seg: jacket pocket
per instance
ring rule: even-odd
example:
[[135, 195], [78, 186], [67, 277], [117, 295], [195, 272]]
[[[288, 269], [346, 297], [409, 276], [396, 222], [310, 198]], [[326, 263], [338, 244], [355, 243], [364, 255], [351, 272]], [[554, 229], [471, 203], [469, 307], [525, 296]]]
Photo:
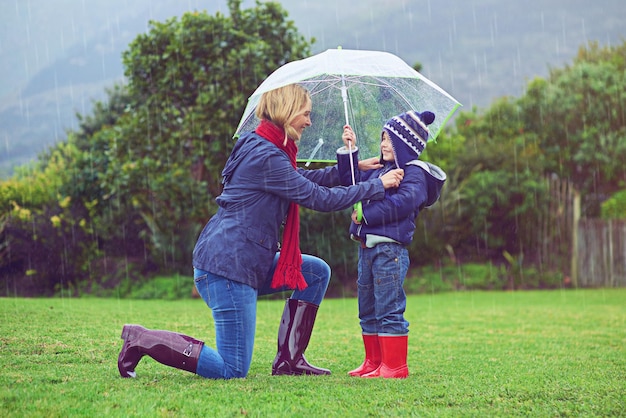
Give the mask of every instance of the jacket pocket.
[[274, 245], [272, 238], [267, 234], [260, 230], [248, 226], [246, 234], [246, 238], [250, 241], [254, 242], [259, 245], [271, 251]]

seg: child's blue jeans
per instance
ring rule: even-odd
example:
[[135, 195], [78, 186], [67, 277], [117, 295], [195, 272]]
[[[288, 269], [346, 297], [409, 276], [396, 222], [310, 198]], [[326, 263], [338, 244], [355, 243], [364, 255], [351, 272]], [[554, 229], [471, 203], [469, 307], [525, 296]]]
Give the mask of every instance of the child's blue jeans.
[[363, 334], [396, 335], [407, 335], [409, 323], [404, 317], [406, 306], [406, 295], [403, 288], [404, 280], [408, 271], [409, 261], [408, 250], [402, 245], [394, 243], [381, 243], [372, 248], [359, 248], [358, 277], [358, 302], [360, 323]]

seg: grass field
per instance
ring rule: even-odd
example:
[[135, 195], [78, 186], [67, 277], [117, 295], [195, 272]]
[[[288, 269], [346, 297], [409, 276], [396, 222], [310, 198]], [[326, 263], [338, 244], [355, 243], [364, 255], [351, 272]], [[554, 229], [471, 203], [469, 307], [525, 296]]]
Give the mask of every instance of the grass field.
[[151, 301], [84, 298], [78, 299], [0, 299], [0, 417], [142, 416], [198, 416], [209, 417], [262, 416], [335, 417], [390, 416], [626, 416], [626, 288], [519, 292], [466, 292], [409, 296], [406, 318], [410, 321], [409, 354], [410, 377], [405, 380], [352, 378], [346, 372], [360, 364], [363, 354], [355, 299], [328, 299], [322, 304], [307, 356], [311, 363], [332, 369], [332, 376], [271, 377], [270, 368], [276, 349], [276, 337], [283, 301], [259, 301], [257, 335], [251, 371], [247, 379], [209, 380], [161, 365], [146, 357], [139, 364], [136, 379], [121, 379], [115, 363], [121, 344], [120, 333], [123, 323], [140, 323], [148, 327], [179, 331], [214, 344], [211, 313], [201, 300]]

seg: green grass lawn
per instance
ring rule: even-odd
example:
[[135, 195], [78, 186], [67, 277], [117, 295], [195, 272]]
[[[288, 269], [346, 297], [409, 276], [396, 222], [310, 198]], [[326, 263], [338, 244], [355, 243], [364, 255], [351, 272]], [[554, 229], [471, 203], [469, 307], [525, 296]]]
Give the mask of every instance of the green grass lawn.
[[115, 362], [121, 345], [120, 333], [123, 323], [140, 323], [147, 327], [183, 332], [214, 346], [213, 326], [210, 311], [201, 300], [168, 301], [82, 298], [78, 299], [0, 299], [0, 417], [44, 416], [49, 417], [86, 416], [298, 416], [306, 417], [419, 416], [626, 416], [626, 289], [598, 289], [519, 292], [466, 292], [409, 296], [406, 318], [410, 321], [409, 354], [410, 377], [406, 380], [353, 378], [346, 373], [361, 363], [363, 355], [356, 299], [328, 299], [322, 304], [307, 356], [310, 363], [332, 369], [332, 376], [271, 377], [271, 363], [276, 351], [276, 337], [283, 301], [259, 301], [256, 344], [251, 369], [247, 379], [209, 380], [161, 365], [146, 357], [139, 363], [136, 379], [120, 379]]

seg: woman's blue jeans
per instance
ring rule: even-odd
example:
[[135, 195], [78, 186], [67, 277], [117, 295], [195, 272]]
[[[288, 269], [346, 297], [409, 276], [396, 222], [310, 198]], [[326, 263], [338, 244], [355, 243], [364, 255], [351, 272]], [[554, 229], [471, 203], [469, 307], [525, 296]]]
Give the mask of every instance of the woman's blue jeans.
[[[194, 269], [194, 281], [199, 294], [211, 310], [215, 324], [216, 340], [216, 350], [204, 345], [199, 358], [196, 373], [202, 377], [218, 379], [242, 378], [247, 376], [251, 362], [255, 337], [257, 296], [280, 292], [288, 289], [271, 289], [270, 285], [278, 257], [278, 253], [264, 285], [258, 290], [250, 286], [202, 270]], [[305, 301], [319, 306], [326, 292], [332, 271], [325, 261], [316, 257], [303, 254], [302, 273], [309, 287], [301, 291], [296, 289], [292, 294], [291, 298]]]
[[406, 295], [403, 288], [404, 280], [408, 271], [409, 260], [408, 251], [404, 246], [394, 243], [381, 243], [372, 248], [359, 248], [358, 277], [357, 283], [358, 289], [358, 300], [360, 324], [364, 334], [394, 335], [407, 335], [409, 323], [404, 317], [406, 306]]

